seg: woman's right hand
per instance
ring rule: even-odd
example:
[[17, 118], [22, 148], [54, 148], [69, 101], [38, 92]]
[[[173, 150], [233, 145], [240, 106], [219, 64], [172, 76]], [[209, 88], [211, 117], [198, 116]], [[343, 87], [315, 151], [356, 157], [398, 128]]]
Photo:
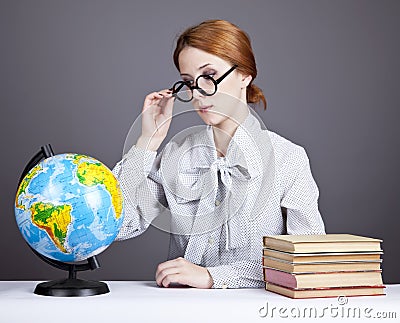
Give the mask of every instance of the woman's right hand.
[[142, 113], [142, 133], [135, 146], [148, 150], [157, 151], [167, 134], [172, 118], [172, 114], [174, 99], [170, 90], [166, 89], [161, 91], [151, 93], [145, 97]]

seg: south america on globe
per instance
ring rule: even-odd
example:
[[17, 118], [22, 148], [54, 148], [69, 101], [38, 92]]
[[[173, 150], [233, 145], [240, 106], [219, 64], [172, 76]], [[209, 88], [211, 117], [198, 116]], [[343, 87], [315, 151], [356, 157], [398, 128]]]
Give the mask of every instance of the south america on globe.
[[53, 156], [42, 161], [31, 169], [22, 180], [18, 188], [15, 201], [15, 210], [16, 222], [23, 237], [32, 248], [44, 256], [56, 260], [64, 262], [77, 262], [99, 254], [107, 248], [115, 239], [122, 225], [124, 214], [123, 196], [117, 180], [109, 169], [101, 162], [91, 157], [79, 154], [67, 153]]

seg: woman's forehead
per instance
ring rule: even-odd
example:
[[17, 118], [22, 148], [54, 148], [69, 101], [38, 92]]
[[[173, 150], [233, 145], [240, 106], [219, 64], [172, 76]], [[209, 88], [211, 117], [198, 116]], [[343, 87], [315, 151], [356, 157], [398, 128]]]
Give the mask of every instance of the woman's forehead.
[[180, 72], [183, 74], [189, 74], [194, 73], [198, 71], [207, 66], [228, 66], [229, 64], [218, 56], [208, 53], [200, 49], [188, 46], [183, 49], [179, 55], [179, 62]]

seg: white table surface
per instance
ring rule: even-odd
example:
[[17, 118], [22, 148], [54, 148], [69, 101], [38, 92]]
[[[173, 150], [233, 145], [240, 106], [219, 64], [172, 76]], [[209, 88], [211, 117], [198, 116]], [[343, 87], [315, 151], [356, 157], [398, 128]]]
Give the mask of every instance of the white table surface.
[[[55, 323], [88, 322], [92, 323], [105, 322], [111, 323], [128, 322], [266, 322], [274, 321], [289, 322], [307, 322], [311, 320], [321, 322], [330, 321], [341, 322], [345, 321], [364, 322], [400, 322], [400, 285], [386, 285], [386, 296], [374, 296], [352, 297], [342, 300], [343, 304], [339, 304], [338, 298], [298, 299], [292, 299], [260, 289], [235, 289], [205, 290], [190, 288], [159, 288], [153, 281], [107, 281], [110, 290], [109, 294], [85, 297], [58, 297], [40, 296], [33, 293], [34, 288], [38, 282], [26, 281], [0, 281], [0, 323], [21, 323], [50, 322]], [[320, 317], [315, 318], [315, 314]]]

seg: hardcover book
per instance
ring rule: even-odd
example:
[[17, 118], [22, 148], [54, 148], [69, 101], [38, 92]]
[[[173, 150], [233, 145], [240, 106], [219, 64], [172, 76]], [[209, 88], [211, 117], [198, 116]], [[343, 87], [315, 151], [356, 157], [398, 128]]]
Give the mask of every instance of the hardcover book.
[[290, 288], [313, 288], [336, 287], [364, 286], [375, 285], [382, 285], [381, 270], [373, 271], [353, 271], [313, 273], [303, 273], [297, 274], [289, 273], [270, 268], [263, 268], [265, 281], [268, 282]]
[[271, 249], [295, 253], [333, 252], [378, 251], [378, 252], [382, 251], [380, 245], [382, 240], [378, 239], [347, 234], [327, 234], [325, 235], [286, 235], [264, 236], [263, 240], [264, 246]]
[[270, 257], [287, 261], [294, 263], [301, 262], [313, 262], [315, 261], [322, 262], [353, 261], [379, 261], [383, 253], [382, 251], [364, 252], [327, 252], [305, 253], [293, 253], [270, 249], [263, 247], [263, 256]]
[[322, 297], [355, 296], [376, 296], [385, 295], [384, 289], [386, 287], [382, 285], [374, 286], [363, 286], [351, 287], [329, 288], [296, 289], [289, 288], [277, 285], [270, 283], [266, 283], [265, 289], [269, 291], [273, 292], [292, 298], [318, 298]]
[[325, 262], [321, 261], [307, 262], [298, 262], [294, 263], [287, 261], [271, 257], [263, 256], [263, 267], [273, 268], [290, 273], [319, 272], [344, 271], [358, 271], [377, 270], [381, 270], [381, 260], [367, 261], [349, 261]]

